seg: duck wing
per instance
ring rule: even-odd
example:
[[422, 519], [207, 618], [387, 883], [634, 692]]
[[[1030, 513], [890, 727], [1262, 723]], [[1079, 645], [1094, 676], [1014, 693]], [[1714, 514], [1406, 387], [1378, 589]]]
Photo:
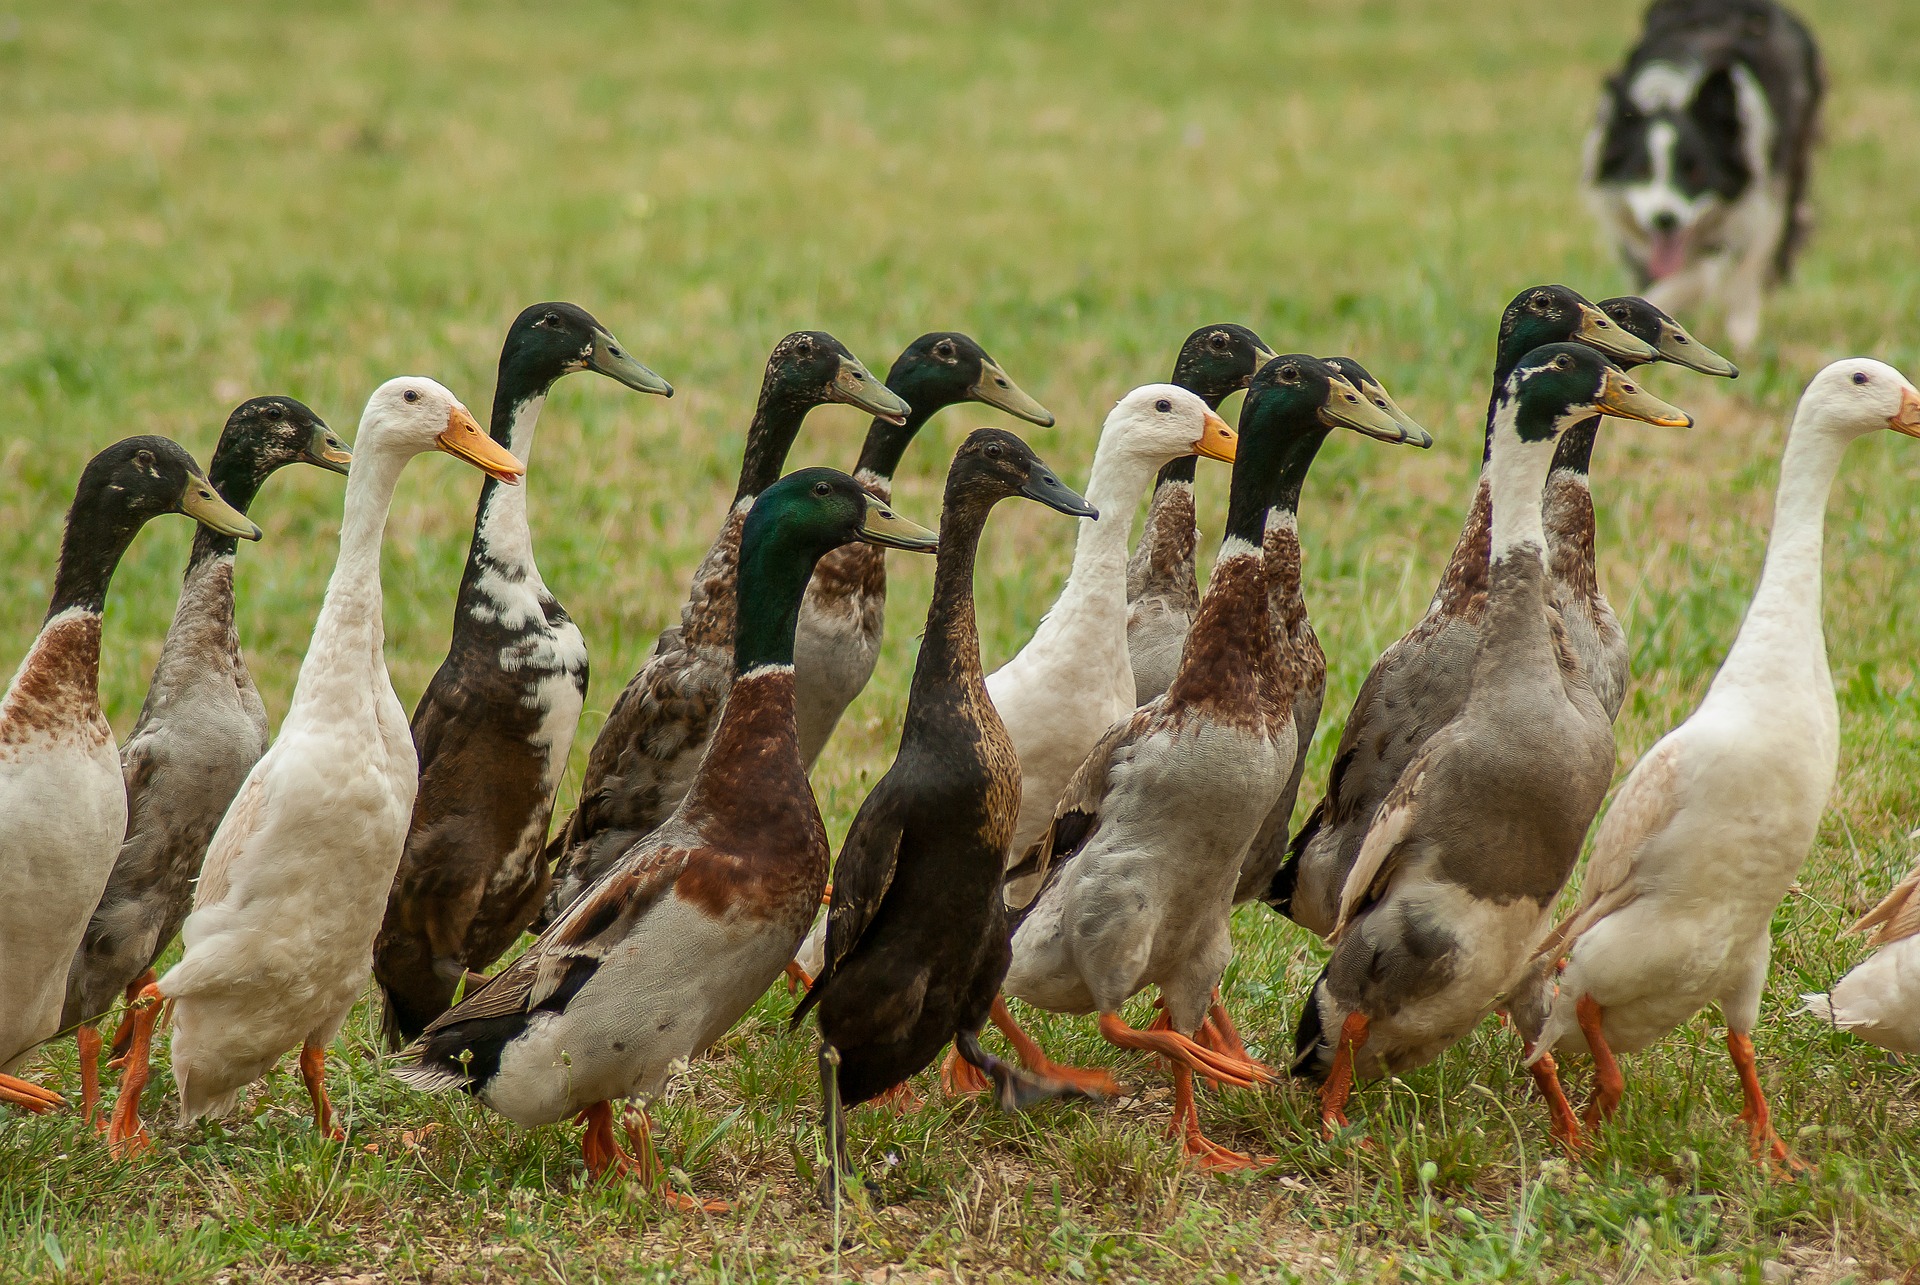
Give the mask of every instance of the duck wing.
[[1920, 864], [1916, 866], [1878, 905], [1849, 928], [1848, 933], [1860, 933], [1875, 928], [1867, 943], [1877, 946], [1920, 935]]
[[826, 930], [824, 962], [818, 978], [796, 1006], [789, 1025], [796, 1028], [818, 1001], [837, 972], [838, 966], [854, 952], [877, 916], [895, 875], [904, 833], [905, 814], [901, 799], [889, 785], [891, 773], [867, 797], [849, 830], [833, 872], [833, 889]]
[[1424, 755], [1409, 766], [1401, 782], [1380, 806], [1342, 889], [1338, 918], [1327, 941], [1338, 944], [1355, 915], [1382, 899], [1409, 847], [1407, 840], [1416, 832], [1427, 766]]
[[1038, 903], [1046, 889], [1058, 880], [1069, 861], [1083, 849], [1100, 826], [1111, 787], [1111, 775], [1115, 762], [1126, 757], [1146, 725], [1149, 712], [1158, 709], [1158, 700], [1117, 723], [1100, 739], [1068, 780], [1049, 826], [1004, 877], [1008, 886], [1019, 880], [1037, 880], [1033, 893], [1023, 904], [1011, 927], [1016, 927], [1024, 912]]

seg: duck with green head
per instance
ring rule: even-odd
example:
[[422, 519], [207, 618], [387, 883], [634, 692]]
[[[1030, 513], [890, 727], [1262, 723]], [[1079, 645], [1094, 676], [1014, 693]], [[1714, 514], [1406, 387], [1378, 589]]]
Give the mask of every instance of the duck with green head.
[[[405, 849], [374, 950], [374, 975], [382, 993], [385, 1037], [393, 1048], [407, 1042], [450, 1005], [463, 978], [494, 963], [518, 938], [538, 911], [550, 884], [544, 849], [557, 791], [588, 688], [588, 651], [580, 630], [544, 583], [534, 558], [525, 486], [507, 486], [489, 478], [482, 485], [467, 562], [457, 597], [449, 651], [414, 710], [410, 730], [421, 768]], [[672, 386], [633, 357], [591, 314], [574, 304], [549, 301], [522, 310], [501, 347], [489, 436], [525, 463], [529, 458], [544, 403], [556, 382], [573, 372], [592, 371], [636, 392], [672, 397]]]
[[808, 413], [821, 405], [841, 402], [904, 425], [912, 408], [877, 379], [831, 335], [803, 330], [784, 337], [768, 358], [756, 411], [748, 430], [735, 496], [716, 540], [696, 571], [679, 625], [662, 633], [650, 657], [615, 701], [588, 757], [575, 810], [548, 847], [554, 882], [535, 929], [543, 929], [605, 873], [626, 850], [664, 821], [688, 790], [731, 684], [739, 545], [746, 518], [758, 495], [779, 478], [787, 455]]
[[[587, 1126], [582, 1149], [590, 1175], [638, 1170], [649, 1183], [664, 1184], [644, 1111], [672, 1074], [726, 1033], [783, 971], [819, 903], [827, 877], [828, 844], [799, 753], [795, 716], [794, 643], [802, 597], [820, 557], [854, 539], [925, 553], [936, 547], [935, 535], [899, 517], [842, 472], [804, 469], [763, 488], [740, 525], [734, 640], [722, 713], [681, 802], [661, 826], [636, 843], [517, 960], [435, 1022], [402, 1056], [399, 1077], [427, 1092], [461, 1088], [522, 1126], [550, 1124], [578, 1115]], [[613, 1102], [630, 1099], [642, 1104], [627, 1126], [637, 1154], [622, 1149], [613, 1133]], [[662, 1191], [683, 1208], [696, 1202]]]
[[[887, 587], [884, 554], [870, 543], [855, 542], [829, 553], [818, 565], [802, 607], [796, 650], [797, 714], [803, 759], [810, 771], [845, 711], [870, 680], [883, 638]], [[987, 405], [1041, 427], [1053, 426], [1054, 416], [1021, 389], [975, 340], [959, 332], [932, 332], [918, 337], [899, 355], [887, 375], [886, 387], [911, 407], [904, 421], [876, 414], [852, 476], [883, 503], [891, 503], [894, 474], [906, 449], [937, 412], [965, 402]]]
[[[9, 892], [0, 905], [0, 1071], [10, 1070], [35, 1046], [60, 1030], [72, 963], [127, 837], [127, 790], [111, 727], [100, 704], [98, 678], [103, 615], [108, 586], [124, 554], [147, 520], [166, 513], [186, 513], [217, 537], [260, 538], [259, 528], [219, 495], [202, 469], [180, 445], [164, 437], [140, 436], [123, 440], [95, 455], [81, 474], [68, 515], [50, 604], [35, 640], [0, 702], [0, 880]], [[0, 1073], [0, 1101], [40, 1111], [62, 1102], [56, 1094]]]

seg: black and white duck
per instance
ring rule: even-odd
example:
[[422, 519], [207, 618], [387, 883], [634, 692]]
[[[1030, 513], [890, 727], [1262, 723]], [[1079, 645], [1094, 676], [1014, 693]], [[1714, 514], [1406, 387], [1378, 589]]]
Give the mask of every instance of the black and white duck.
[[[827, 876], [828, 843], [799, 753], [794, 708], [794, 639], [804, 590], [821, 555], [855, 538], [922, 552], [934, 549], [935, 535], [898, 517], [845, 474], [816, 467], [756, 488], [757, 499], [738, 526], [732, 676], [721, 713], [689, 787], [666, 822], [635, 842], [524, 954], [435, 1022], [402, 1056], [399, 1078], [428, 1092], [460, 1088], [522, 1126], [551, 1124], [577, 1115], [586, 1126], [582, 1151], [590, 1176], [634, 1171], [682, 1208], [696, 1202], [666, 1189], [644, 1109], [676, 1071], [723, 1036], [781, 973], [818, 907]], [[641, 1102], [627, 1126], [638, 1155], [622, 1149], [613, 1134], [613, 1102], [628, 1099]]]
[[894, 763], [865, 799], [847, 835], [835, 871], [823, 969], [793, 1015], [796, 1026], [814, 1008], [822, 1035], [821, 1070], [826, 1129], [838, 1173], [849, 1171], [843, 1110], [888, 1092], [928, 1065], [951, 1040], [972, 1065], [998, 1082], [1003, 1106], [1019, 1107], [1054, 1091], [986, 1055], [978, 1042], [1009, 962], [1007, 912], [1000, 888], [1020, 798], [1018, 757], [987, 693], [981, 666], [972, 583], [978, 547], [990, 510], [1002, 500], [1021, 495], [1074, 517], [1098, 516], [1084, 499], [1066, 487], [1020, 438], [1003, 430], [977, 429], [954, 457], [946, 484], [932, 597]]
[[[1518, 978], [1543, 934], [1610, 780], [1614, 754], [1613, 728], [1547, 601], [1547, 555], [1541, 497], [1559, 437], [1573, 425], [1598, 412], [1683, 428], [1690, 418], [1644, 391], [1591, 346], [1563, 341], [1522, 354], [1493, 396], [1491, 453], [1484, 472], [1490, 503], [1488, 580], [1459, 711], [1423, 744], [1379, 809], [1341, 894], [1330, 960], [1311, 990], [1298, 1027], [1293, 1073], [1321, 1081], [1321, 1118], [1329, 1132], [1346, 1124], [1345, 1108], [1354, 1080], [1420, 1067], [1467, 1034]], [[1550, 1063], [1535, 1069], [1548, 1100], [1565, 1103]]]
[[[803, 760], [810, 771], [847, 708], [869, 682], [883, 639], [887, 586], [884, 553], [871, 543], [855, 542], [828, 553], [819, 563], [802, 607], [796, 645], [797, 718]], [[887, 387], [911, 407], [904, 423], [887, 416], [874, 417], [852, 476], [883, 503], [891, 503], [893, 479], [904, 452], [927, 422], [942, 409], [969, 402], [991, 406], [1033, 424], [1050, 428], [1055, 417], [1008, 378], [1004, 370], [969, 336], [955, 332], [935, 332], [919, 336], [900, 354], [887, 375]]]
[[[209, 842], [242, 783], [269, 743], [267, 713], [242, 655], [235, 619], [235, 535], [203, 526], [196, 531], [176, 609], [138, 719], [120, 754], [129, 822], [111, 873], [71, 964], [60, 1028], [77, 1031], [85, 1112], [91, 1118], [99, 1099], [100, 1019], [122, 993], [130, 1000], [154, 979], [152, 967], [185, 920]], [[228, 418], [209, 464], [208, 480], [237, 512], [246, 514], [267, 478], [282, 467], [301, 462], [345, 475], [352, 454], [311, 409], [291, 397], [267, 396], [244, 401]]]
[[[162, 513], [185, 513], [216, 533], [257, 540], [260, 529], [221, 497], [190, 454], [165, 437], [141, 436], [122, 440], [93, 457], [80, 476], [68, 515], [50, 604], [38, 634], [0, 701], [0, 880], [9, 892], [0, 902], [0, 1072], [13, 1070], [34, 1047], [60, 1031], [69, 971], [127, 834], [127, 792], [110, 724], [100, 704], [98, 678], [104, 604], [112, 575], [143, 524]], [[1, 1072], [0, 1100], [36, 1112], [62, 1103], [58, 1094]]]
[[841, 402], [904, 425], [912, 409], [829, 334], [803, 331], [782, 338], [767, 362], [756, 413], [750, 423], [736, 493], [720, 533], [695, 572], [679, 626], [663, 631], [651, 656], [616, 699], [588, 757], [576, 809], [549, 846], [553, 884], [535, 928], [542, 930], [611, 868], [630, 847], [669, 817], [690, 786], [732, 683], [731, 653], [736, 615], [736, 585], [741, 531], [758, 494], [777, 479], [806, 415], [817, 406]]
[[[385, 1036], [394, 1048], [411, 1039], [450, 1005], [465, 975], [489, 967], [514, 943], [541, 907], [550, 879], [544, 852], [552, 809], [585, 698], [589, 656], [581, 632], [544, 583], [534, 559], [525, 486], [505, 486], [489, 477], [481, 487], [470, 550], [458, 594], [449, 651], [414, 710], [410, 731], [420, 760], [420, 778], [406, 845], [374, 951], [374, 975], [383, 995]], [[573, 372], [593, 371], [635, 391], [671, 397], [672, 386], [638, 361], [587, 311], [568, 302], [531, 305], [516, 317], [501, 348], [489, 435], [523, 462], [528, 460], [542, 408], [554, 384]]]

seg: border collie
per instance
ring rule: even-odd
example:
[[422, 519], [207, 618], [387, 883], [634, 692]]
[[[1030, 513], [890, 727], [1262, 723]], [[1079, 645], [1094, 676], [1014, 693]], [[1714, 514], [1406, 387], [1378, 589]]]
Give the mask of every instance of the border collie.
[[1642, 40], [1607, 86], [1585, 149], [1585, 182], [1590, 200], [1605, 230], [1649, 301], [1677, 316], [1706, 305], [1725, 312], [1727, 335], [1736, 348], [1749, 348], [1758, 337], [1763, 289], [1786, 278], [1809, 227], [1808, 168], [1825, 83], [1820, 56], [1811, 34], [1799, 19], [1773, 0], [1654, 0], [1646, 15]]

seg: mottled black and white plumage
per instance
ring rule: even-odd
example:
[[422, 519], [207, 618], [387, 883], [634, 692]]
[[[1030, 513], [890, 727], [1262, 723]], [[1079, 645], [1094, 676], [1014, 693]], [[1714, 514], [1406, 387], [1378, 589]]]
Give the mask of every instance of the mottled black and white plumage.
[[1709, 306], [1725, 313], [1728, 336], [1737, 348], [1749, 348], [1758, 337], [1763, 290], [1786, 277], [1810, 227], [1809, 170], [1825, 83], [1821, 59], [1811, 33], [1792, 12], [1771, 0], [1657, 0], [1647, 11], [1643, 35], [1621, 71], [1609, 80], [1586, 148], [1585, 177], [1592, 204], [1610, 239], [1650, 301], [1672, 313]]

